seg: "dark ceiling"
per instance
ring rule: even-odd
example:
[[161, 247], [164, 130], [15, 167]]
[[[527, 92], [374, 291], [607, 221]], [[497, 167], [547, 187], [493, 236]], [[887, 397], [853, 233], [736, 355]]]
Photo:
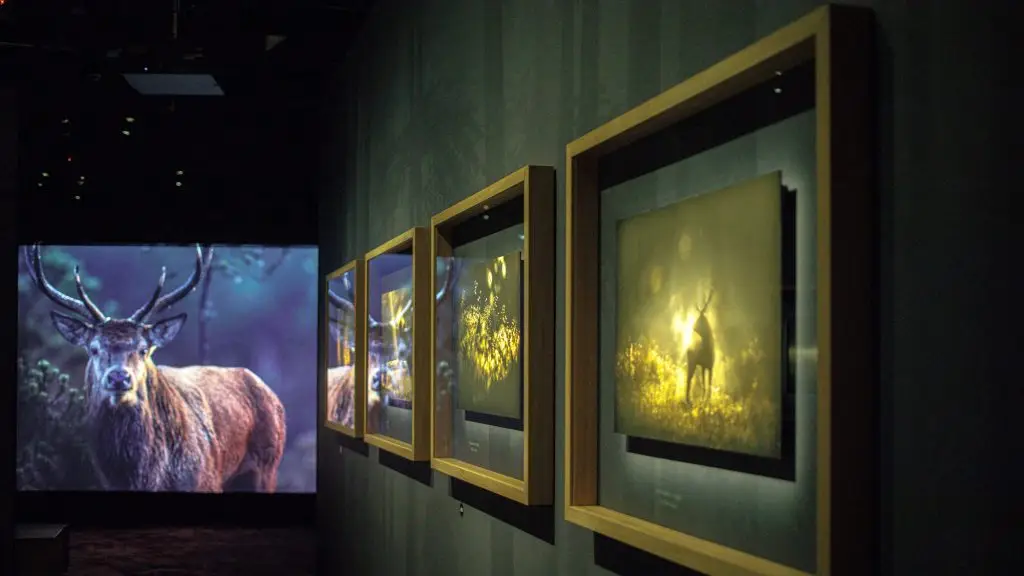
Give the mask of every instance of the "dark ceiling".
[[[159, 231], [140, 234], [139, 241], [174, 232], [173, 220], [199, 212], [213, 224], [244, 213], [247, 219], [276, 219], [278, 228], [302, 227], [315, 211], [314, 183], [325, 83], [351, 46], [370, 6], [366, 0], [189, 0], [149, 2], [118, 0], [7, 0], [0, 8], [0, 62], [20, 84], [21, 133], [19, 215], [20, 234], [68, 242], [76, 237], [110, 241], [129, 240], [115, 230], [91, 229], [82, 221], [94, 221], [101, 215], [116, 222], [142, 212]], [[225, 96], [143, 96], [130, 87], [121, 74], [140, 70], [213, 74]]]

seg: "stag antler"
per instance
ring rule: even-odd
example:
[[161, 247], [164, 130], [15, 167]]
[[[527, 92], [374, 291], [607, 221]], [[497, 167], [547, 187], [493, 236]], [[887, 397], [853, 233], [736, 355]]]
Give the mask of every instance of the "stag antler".
[[52, 285], [47, 279], [42, 264], [40, 244], [34, 244], [32, 247], [23, 247], [23, 255], [32, 280], [43, 293], [55, 303], [73, 312], [86, 319], [90, 318], [98, 322], [105, 322], [107, 318], [88, 296], [81, 279], [79, 268], [76, 265], [74, 273], [77, 291], [80, 299], [76, 299], [63, 293]]
[[[447, 259], [445, 271], [445, 279], [440, 290], [435, 294], [435, 301], [439, 302], [444, 299], [448, 292], [455, 277], [453, 273], [454, 263], [454, 258]], [[352, 302], [328, 288], [327, 296], [333, 306], [355, 314], [355, 307]], [[368, 315], [368, 323], [370, 328], [381, 326], [386, 324], [390, 326], [396, 325], [412, 306], [412, 300], [409, 300], [399, 313], [388, 323], [383, 323]]]
[[704, 304], [697, 309], [702, 316], [706, 311], [714, 294], [714, 288], [711, 288], [708, 293], [707, 297]]
[[185, 283], [168, 294], [160, 297], [166, 278], [166, 267], [163, 267], [155, 290], [149, 301], [133, 313], [128, 319], [133, 322], [144, 323], [152, 316], [168, 309], [195, 290], [212, 261], [212, 247], [206, 245], [205, 258], [203, 246], [196, 244], [196, 260], [194, 269]]

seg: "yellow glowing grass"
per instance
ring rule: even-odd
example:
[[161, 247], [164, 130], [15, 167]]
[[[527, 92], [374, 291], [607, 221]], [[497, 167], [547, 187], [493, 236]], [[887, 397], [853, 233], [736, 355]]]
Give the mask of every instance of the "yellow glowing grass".
[[[735, 360], [716, 351], [710, 394], [706, 396], [703, 379], [699, 372], [693, 378], [689, 405], [686, 401], [686, 364], [671, 351], [663, 349], [650, 339], [643, 338], [630, 344], [618, 355], [616, 368], [617, 378], [631, 385], [617, 387], [619, 411], [625, 410], [634, 415], [633, 419], [649, 436], [712, 448], [752, 453], [762, 453], [770, 449], [776, 438], [772, 428], [777, 408], [772, 399], [756, 393], [734, 397], [720, 383], [736, 382], [737, 370], [758, 362], [763, 355], [755, 339]], [[679, 317], [673, 321], [681, 328], [676, 331], [680, 339], [687, 324], [692, 325], [694, 318]], [[752, 393], [758, 387], [756, 379], [748, 384]]]
[[460, 315], [461, 333], [459, 344], [461, 353], [473, 368], [476, 377], [484, 381], [487, 390], [495, 383], [508, 376], [519, 352], [520, 340], [520, 331], [516, 320], [509, 314], [504, 302], [498, 299], [501, 284], [494, 282], [495, 273], [505, 279], [507, 272], [505, 257], [498, 257], [486, 273], [487, 288], [483, 290], [475, 282], [470, 295], [463, 293], [460, 299]]

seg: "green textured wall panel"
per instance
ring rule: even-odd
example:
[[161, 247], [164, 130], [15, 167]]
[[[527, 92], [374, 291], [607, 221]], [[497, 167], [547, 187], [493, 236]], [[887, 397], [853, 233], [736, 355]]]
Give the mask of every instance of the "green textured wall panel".
[[[347, 449], [339, 454], [335, 434], [325, 430], [320, 437], [318, 490], [322, 574], [387, 575], [517, 576], [608, 574], [593, 564], [593, 535], [562, 521], [564, 194], [564, 146], [570, 141], [811, 10], [819, 3], [809, 0], [426, 0], [381, 2], [374, 10], [347, 68], [336, 73], [325, 127], [328, 145], [322, 156], [321, 269], [330, 270], [414, 225], [428, 225], [430, 216], [526, 163], [557, 167], [556, 490], [554, 546], [468, 506], [461, 517], [445, 476], [435, 473], [430, 487], [379, 464], [375, 448], [366, 456]], [[982, 429], [994, 396], [980, 394], [976, 411], [964, 411], [953, 394], [935, 394], [935, 382], [972, 380], [976, 387], [993, 386], [960, 351], [978, 348], [969, 331], [951, 332], [936, 325], [934, 310], [953, 310], [978, 300], [974, 279], [988, 272], [991, 260], [977, 257], [984, 245], [984, 207], [993, 205], [998, 179], [1007, 173], [1003, 149], [992, 142], [1000, 121], [988, 102], [998, 85], [1002, 36], [992, 31], [998, 18], [971, 0], [874, 2], [879, 24], [877, 50], [879, 57], [879, 128], [882, 367], [882, 568], [896, 574], [946, 573], [952, 566], [970, 573], [994, 573], [980, 521], [992, 513], [978, 484], [993, 464], [983, 462], [968, 473], [956, 461], [984, 452], [982, 436], [968, 437], [929, 423], [954, 418], [960, 426]], [[954, 239], [946, 227], [955, 218], [958, 232]]]

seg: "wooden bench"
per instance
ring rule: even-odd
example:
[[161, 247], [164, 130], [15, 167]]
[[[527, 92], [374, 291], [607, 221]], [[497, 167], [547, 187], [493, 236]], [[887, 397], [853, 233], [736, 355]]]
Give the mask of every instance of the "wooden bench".
[[15, 530], [15, 542], [16, 574], [28, 576], [53, 576], [65, 574], [69, 567], [69, 528], [65, 525], [55, 524], [53, 525], [16, 525]]

